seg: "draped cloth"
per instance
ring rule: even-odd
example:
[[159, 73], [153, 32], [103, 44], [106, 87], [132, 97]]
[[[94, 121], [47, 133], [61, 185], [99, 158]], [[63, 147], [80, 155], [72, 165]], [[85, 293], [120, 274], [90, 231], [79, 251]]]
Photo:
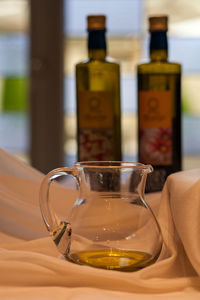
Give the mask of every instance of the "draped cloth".
[[[39, 188], [44, 175], [0, 149], [0, 299], [72, 299], [76, 300], [105, 299], [186, 299], [193, 297], [192, 299], [200, 299], [200, 173], [199, 169], [175, 173], [169, 176], [161, 193], [147, 194], [147, 201], [152, 208], [160, 224], [164, 241], [163, 247], [159, 258], [154, 264], [136, 272], [127, 273], [93, 268], [88, 266], [82, 266], [74, 264], [62, 259], [55, 245], [49, 236], [42, 219], [39, 204]], [[56, 202], [57, 214], [68, 213], [71, 209], [78, 192], [69, 184], [66, 188], [58, 187], [54, 190]]]

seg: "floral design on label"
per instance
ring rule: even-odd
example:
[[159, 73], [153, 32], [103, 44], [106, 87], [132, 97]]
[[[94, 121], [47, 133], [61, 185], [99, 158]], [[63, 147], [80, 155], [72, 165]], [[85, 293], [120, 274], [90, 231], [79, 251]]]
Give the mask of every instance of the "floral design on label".
[[144, 163], [148, 163], [160, 165], [170, 165], [172, 162], [172, 132], [171, 128], [145, 128], [140, 130], [140, 160]]
[[112, 160], [113, 158], [113, 130], [111, 129], [94, 129], [96, 128], [90, 129], [82, 128], [79, 133], [80, 147], [80, 151], [79, 156], [81, 161], [94, 160], [100, 161], [105, 160]]

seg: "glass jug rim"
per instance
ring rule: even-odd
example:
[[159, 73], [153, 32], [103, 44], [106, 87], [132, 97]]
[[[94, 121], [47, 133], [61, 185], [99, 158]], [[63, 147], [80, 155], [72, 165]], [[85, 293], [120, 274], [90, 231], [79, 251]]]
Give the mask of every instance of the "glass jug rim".
[[118, 161], [83, 161], [79, 162], [74, 163], [74, 167], [81, 168], [79, 167], [96, 168], [130, 168], [143, 169], [147, 169], [151, 170], [153, 169], [151, 165], [147, 165], [137, 162]]

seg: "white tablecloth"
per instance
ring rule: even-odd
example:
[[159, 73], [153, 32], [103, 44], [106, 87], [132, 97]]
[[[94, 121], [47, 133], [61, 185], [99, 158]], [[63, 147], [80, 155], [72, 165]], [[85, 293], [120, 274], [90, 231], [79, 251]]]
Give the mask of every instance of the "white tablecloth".
[[[39, 187], [44, 175], [24, 164], [0, 149], [0, 299], [57, 299], [71, 299], [75, 300], [106, 299], [186, 299], [200, 299], [200, 184], [200, 169], [177, 173], [169, 176], [162, 193], [148, 194], [147, 199], [157, 216], [161, 226], [165, 244], [158, 260], [155, 264], [136, 272], [128, 273], [97, 269], [85, 266], [80, 266], [61, 259], [56, 247], [49, 236], [42, 219], [39, 207]], [[58, 213], [69, 212], [77, 194], [75, 190], [68, 188], [57, 188], [54, 195], [58, 197], [57, 206]]]

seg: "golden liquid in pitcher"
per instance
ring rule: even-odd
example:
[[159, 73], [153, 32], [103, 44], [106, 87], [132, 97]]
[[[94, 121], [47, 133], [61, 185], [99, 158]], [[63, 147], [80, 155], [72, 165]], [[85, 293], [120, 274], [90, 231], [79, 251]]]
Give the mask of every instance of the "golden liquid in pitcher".
[[124, 271], [135, 271], [145, 267], [153, 263], [156, 259], [149, 254], [144, 252], [136, 251], [130, 251], [111, 249], [104, 249], [100, 250], [84, 251], [71, 254], [72, 261], [81, 264], [83, 264], [98, 268], [113, 270]]

